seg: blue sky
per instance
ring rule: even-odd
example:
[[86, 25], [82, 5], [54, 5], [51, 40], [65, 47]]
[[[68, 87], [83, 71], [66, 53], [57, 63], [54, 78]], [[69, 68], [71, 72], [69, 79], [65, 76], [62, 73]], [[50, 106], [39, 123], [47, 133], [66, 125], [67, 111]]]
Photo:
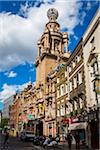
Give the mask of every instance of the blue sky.
[[58, 21], [61, 26], [61, 31], [65, 31], [68, 33], [69, 37], [69, 48], [70, 52], [72, 52], [77, 44], [84, 33], [89, 23], [93, 17], [99, 5], [99, 1], [97, 0], [93, 1], [85, 0], [87, 1], [71, 0], [40, 0], [36, 1], [0, 1], [0, 28], [3, 30], [0, 30], [0, 85], [0, 109], [4, 108], [2, 103], [4, 99], [10, 96], [16, 92], [14, 91], [17, 91], [25, 87], [29, 81], [35, 82], [36, 78], [36, 72], [34, 63], [37, 55], [37, 42], [38, 40], [41, 36], [44, 30], [45, 25], [48, 21], [48, 19], [46, 15], [48, 9], [52, 7], [56, 8], [58, 10], [59, 14]]

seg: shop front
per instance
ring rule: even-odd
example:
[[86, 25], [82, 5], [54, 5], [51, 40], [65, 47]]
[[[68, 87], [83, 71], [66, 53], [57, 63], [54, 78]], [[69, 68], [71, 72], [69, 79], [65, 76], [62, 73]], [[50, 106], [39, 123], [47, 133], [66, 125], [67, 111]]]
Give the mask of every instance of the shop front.
[[88, 114], [88, 127], [87, 132], [89, 133], [88, 136], [88, 147], [95, 149], [99, 149], [99, 109], [95, 110], [91, 110]]
[[80, 144], [82, 144], [82, 145], [86, 143], [86, 133], [87, 135], [86, 131], [87, 127], [87, 122], [77, 122], [79, 123], [75, 123], [69, 124], [68, 130], [71, 131], [71, 132], [74, 138], [76, 133], [77, 132], [80, 138]]
[[65, 141], [65, 138], [68, 132], [68, 128], [69, 120], [64, 117], [59, 117], [61, 118], [56, 118], [58, 119], [57, 122], [57, 135], [61, 136], [60, 137], [60, 139], [62, 142]]
[[47, 134], [45, 134], [49, 137], [56, 137], [56, 121], [54, 120], [52, 121], [46, 122], [45, 124], [47, 128]]

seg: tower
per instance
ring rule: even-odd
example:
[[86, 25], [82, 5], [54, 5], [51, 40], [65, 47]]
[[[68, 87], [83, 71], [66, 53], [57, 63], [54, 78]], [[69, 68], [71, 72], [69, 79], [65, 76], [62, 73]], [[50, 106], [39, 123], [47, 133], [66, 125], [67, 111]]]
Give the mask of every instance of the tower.
[[47, 15], [49, 22], [45, 25], [45, 29], [43, 34], [37, 44], [38, 44], [38, 56], [36, 60], [36, 81], [37, 87], [40, 84], [45, 84], [45, 80], [48, 73], [53, 69], [60, 63], [65, 63], [69, 57], [70, 55], [68, 49], [68, 37], [67, 33], [61, 33], [60, 28], [60, 26], [58, 22], [56, 21], [58, 17], [58, 11], [56, 9], [52, 8], [48, 10]]
[[68, 37], [67, 33], [61, 33], [59, 23], [56, 21], [58, 17], [58, 11], [55, 9], [53, 8], [48, 10], [47, 14], [49, 21], [45, 26], [45, 30], [40, 39], [38, 42], [38, 56], [36, 60], [36, 109], [36, 119], [37, 117], [39, 122], [38, 125], [36, 127], [36, 134], [41, 135], [46, 135], [46, 129], [45, 116], [46, 94], [46, 88], [47, 76], [53, 69], [59, 65], [59, 63], [66, 63], [66, 62], [70, 55], [68, 51]]

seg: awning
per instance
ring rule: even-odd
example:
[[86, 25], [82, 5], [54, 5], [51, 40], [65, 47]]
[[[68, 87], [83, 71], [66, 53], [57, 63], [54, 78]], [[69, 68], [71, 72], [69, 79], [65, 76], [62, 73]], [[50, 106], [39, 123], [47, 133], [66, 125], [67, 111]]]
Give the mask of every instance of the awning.
[[82, 123], [77, 123], [71, 124], [69, 125], [68, 130], [73, 130], [82, 129], [86, 129], [87, 125], [87, 123], [85, 122], [80, 122]]

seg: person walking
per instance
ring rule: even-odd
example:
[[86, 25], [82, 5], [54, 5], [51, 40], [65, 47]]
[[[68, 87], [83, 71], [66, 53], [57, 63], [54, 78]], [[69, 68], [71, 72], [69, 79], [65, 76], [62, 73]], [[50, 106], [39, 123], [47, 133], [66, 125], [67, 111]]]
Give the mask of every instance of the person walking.
[[75, 135], [76, 147], [76, 149], [80, 149], [80, 136], [78, 132], [76, 132]]
[[68, 143], [69, 150], [71, 150], [72, 144], [72, 137], [71, 133], [68, 133], [66, 141], [67, 139]]
[[8, 144], [9, 134], [9, 133], [6, 129], [5, 134], [4, 145]]

